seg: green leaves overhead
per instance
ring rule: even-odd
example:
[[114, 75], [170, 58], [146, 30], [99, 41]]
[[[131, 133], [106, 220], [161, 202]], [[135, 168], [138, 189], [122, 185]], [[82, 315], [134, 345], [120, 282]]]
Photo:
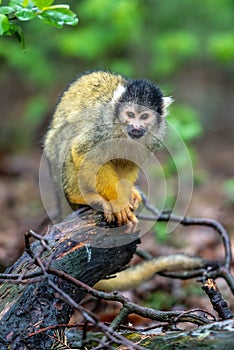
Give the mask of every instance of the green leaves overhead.
[[10, 0], [8, 6], [0, 6], [0, 35], [16, 35], [21, 42], [23, 41], [22, 28], [14, 21], [17, 20], [22, 22], [31, 20], [37, 18], [54, 27], [61, 28], [65, 25], [75, 26], [78, 22], [78, 18], [74, 12], [70, 10], [69, 5], [52, 5], [54, 2], [54, 0]]
[[0, 34], [1, 36], [4, 32], [8, 31], [10, 25], [8, 19], [6, 15], [2, 14], [0, 14]]
[[35, 6], [36, 6], [40, 9], [42, 9], [49, 6], [53, 4], [54, 0], [34, 0], [33, 2]]
[[48, 7], [40, 14], [38, 14], [38, 17], [46, 23], [54, 26], [58, 28], [62, 28], [64, 24], [73, 26], [77, 25], [78, 21], [78, 20], [75, 14], [70, 10], [68, 6], [50, 6], [52, 7]]
[[22, 21], [26, 21], [31, 20], [36, 17], [36, 13], [34, 9], [24, 8], [23, 8], [19, 9], [19, 10], [15, 12], [15, 16], [16, 16], [18, 20]]

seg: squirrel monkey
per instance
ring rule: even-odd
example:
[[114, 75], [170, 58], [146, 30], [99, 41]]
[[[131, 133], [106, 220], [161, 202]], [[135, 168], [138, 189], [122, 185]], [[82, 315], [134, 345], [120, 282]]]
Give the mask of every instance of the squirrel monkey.
[[50, 126], [44, 141], [44, 150], [50, 166], [51, 175], [55, 186], [61, 220], [65, 217], [67, 202], [74, 211], [81, 205], [95, 206], [104, 212], [104, 216], [107, 222], [116, 222], [118, 226], [127, 225], [130, 232], [136, 229], [137, 221], [134, 211], [139, 205], [141, 197], [134, 185], [138, 175], [140, 164], [146, 157], [148, 152], [155, 153], [163, 137], [165, 129], [165, 117], [168, 105], [172, 102], [170, 97], [164, 97], [158, 86], [146, 80], [131, 80], [119, 75], [103, 71], [97, 71], [90, 73], [85, 73], [69, 86], [59, 101]]

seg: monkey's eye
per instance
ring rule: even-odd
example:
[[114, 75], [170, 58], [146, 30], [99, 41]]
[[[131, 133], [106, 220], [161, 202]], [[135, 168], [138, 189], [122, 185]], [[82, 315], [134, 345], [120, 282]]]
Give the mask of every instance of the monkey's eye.
[[149, 114], [147, 113], [145, 113], [141, 115], [140, 118], [140, 119], [145, 120], [147, 120], [149, 118]]
[[135, 116], [133, 112], [129, 111], [126, 112], [126, 113], [129, 118], [134, 118]]

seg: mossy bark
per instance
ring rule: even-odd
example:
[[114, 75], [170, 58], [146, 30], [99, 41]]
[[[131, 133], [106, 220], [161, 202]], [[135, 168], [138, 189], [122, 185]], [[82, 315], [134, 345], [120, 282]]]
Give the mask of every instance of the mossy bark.
[[[181, 349], [186, 350], [217, 350], [232, 350], [234, 347], [234, 319], [229, 320], [221, 321], [198, 327], [197, 329], [189, 331], [178, 331], [162, 333], [154, 336], [152, 334], [152, 330], [147, 339], [147, 334], [144, 334], [145, 340], [139, 342], [139, 344], [147, 349], [156, 350], [170, 350], [172, 349], [177, 350]], [[137, 340], [142, 339], [143, 334], [139, 334], [139, 339], [136, 333], [134, 336], [133, 334], [127, 339]]]

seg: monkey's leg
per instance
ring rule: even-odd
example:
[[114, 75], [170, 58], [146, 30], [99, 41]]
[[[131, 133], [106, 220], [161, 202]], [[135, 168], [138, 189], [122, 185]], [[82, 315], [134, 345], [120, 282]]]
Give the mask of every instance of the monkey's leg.
[[[111, 222], [113, 221], [117, 222], [119, 226], [128, 225], [130, 233], [137, 226], [137, 220], [133, 212], [134, 208], [130, 201], [133, 188], [131, 179], [121, 180], [116, 167], [112, 162], [108, 162], [100, 166], [92, 159], [82, 161], [82, 160], [73, 149], [72, 158], [74, 166], [77, 170], [73, 172], [73, 177], [69, 179], [70, 191], [68, 188], [67, 195], [70, 202], [76, 204], [86, 204], [98, 208], [103, 208], [104, 215], [107, 222]], [[135, 193], [133, 202], [135, 203], [138, 196]]]
[[[120, 180], [115, 168], [110, 161], [102, 166], [99, 170], [97, 174], [97, 192], [109, 202], [112, 209], [110, 213], [103, 205], [105, 218], [107, 222], [116, 221], [119, 226], [128, 225], [127, 232], [131, 232], [135, 230], [138, 221], [134, 213], [134, 208], [130, 201], [132, 196], [133, 190], [132, 181], [125, 179], [121, 179]], [[135, 205], [137, 201], [136, 198], [139, 199], [139, 196], [134, 189], [134, 194], [133, 198]]]

